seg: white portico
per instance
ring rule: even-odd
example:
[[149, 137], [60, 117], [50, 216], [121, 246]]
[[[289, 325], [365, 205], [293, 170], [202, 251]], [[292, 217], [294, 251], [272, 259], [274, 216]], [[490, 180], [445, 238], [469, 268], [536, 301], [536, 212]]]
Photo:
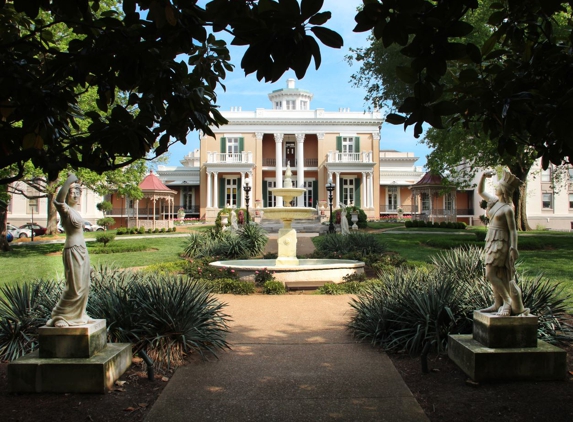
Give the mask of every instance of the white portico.
[[[251, 197], [255, 203], [265, 207], [282, 206], [282, 198], [273, 195], [272, 188], [283, 187], [283, 176], [287, 163], [291, 165], [293, 187], [304, 189], [304, 194], [295, 200], [293, 205], [315, 208], [327, 200], [325, 185], [330, 173], [337, 182], [336, 199], [333, 204], [335, 210], [339, 203], [352, 204], [371, 211], [373, 218], [378, 206], [374, 189], [379, 183], [378, 159], [379, 127], [383, 120], [379, 112], [352, 112], [346, 108], [332, 113], [322, 109], [311, 110], [312, 93], [296, 88], [293, 80], [288, 80], [286, 88], [273, 91], [268, 96], [272, 104], [272, 109], [259, 108], [254, 111], [243, 111], [239, 107], [221, 113], [230, 123], [220, 128], [212, 128], [216, 138], [207, 136], [201, 137], [201, 157], [206, 157], [201, 168], [202, 202], [201, 214], [209, 220], [220, 209], [228, 204], [244, 208], [241, 192], [245, 175], [249, 175], [253, 188]], [[236, 197], [232, 193], [235, 185], [237, 189]]]

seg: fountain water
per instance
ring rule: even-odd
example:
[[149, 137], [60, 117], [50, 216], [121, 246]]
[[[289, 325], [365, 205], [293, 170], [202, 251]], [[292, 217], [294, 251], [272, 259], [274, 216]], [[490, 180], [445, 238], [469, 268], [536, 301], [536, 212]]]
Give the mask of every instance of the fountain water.
[[290, 204], [293, 199], [300, 196], [305, 192], [305, 188], [296, 188], [292, 187], [290, 163], [288, 163], [285, 173], [284, 186], [271, 189], [276, 196], [283, 198], [284, 207], [263, 208], [264, 216], [273, 219], [279, 219], [284, 223], [278, 234], [278, 259], [233, 260], [212, 262], [211, 266], [230, 268], [235, 270], [241, 280], [254, 281], [256, 272], [265, 269], [274, 273], [275, 279], [291, 286], [298, 284], [311, 284], [315, 285], [327, 282], [341, 283], [346, 275], [364, 273], [364, 263], [356, 260], [321, 259], [298, 259], [296, 255], [297, 235], [296, 230], [290, 226], [293, 220], [308, 218], [315, 212], [315, 208], [303, 207], [292, 207]]

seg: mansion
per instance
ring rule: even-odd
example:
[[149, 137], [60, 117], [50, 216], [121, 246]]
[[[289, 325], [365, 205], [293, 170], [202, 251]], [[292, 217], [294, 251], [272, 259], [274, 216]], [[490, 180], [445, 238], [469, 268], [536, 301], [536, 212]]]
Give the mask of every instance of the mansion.
[[[295, 87], [295, 79], [287, 79], [286, 88], [276, 90], [267, 95], [271, 106], [247, 112], [238, 107], [221, 113], [228, 121], [227, 125], [211, 128], [216, 137], [200, 135], [200, 148], [190, 152], [181, 160], [181, 166], [158, 166], [157, 174], [150, 173], [141, 184], [144, 199], [137, 201], [114, 194], [105, 198], [113, 203], [111, 215], [119, 226], [169, 227], [180, 212], [187, 217], [212, 222], [223, 207], [245, 208], [247, 204], [244, 189], [247, 182], [251, 188], [248, 205], [251, 212], [256, 208], [282, 206], [282, 198], [273, 196], [272, 188], [282, 186], [286, 167], [291, 167], [293, 186], [304, 189], [304, 194], [294, 200], [294, 205], [328, 210], [329, 200], [325, 184], [332, 182], [335, 186], [333, 193], [333, 209], [339, 208], [340, 204], [354, 205], [364, 210], [370, 220], [401, 215], [433, 221], [462, 221], [470, 225], [481, 225], [480, 217], [485, 211], [479, 207], [481, 199], [473, 189], [445, 192], [440, 178], [424, 172], [413, 153], [397, 151], [392, 139], [381, 139], [380, 129], [385, 117], [379, 112], [353, 112], [344, 108], [334, 111], [312, 108], [313, 93]], [[531, 172], [527, 182], [527, 212], [531, 227], [573, 230], [573, 169], [562, 168], [560, 177], [536, 167]], [[33, 203], [22, 197], [14, 197], [9, 208], [8, 220], [14, 224], [30, 220], [30, 210], [34, 211], [40, 224], [46, 219], [41, 201]], [[84, 196], [80, 211], [86, 219], [94, 221], [102, 215], [94, 207], [102, 198], [92, 198], [89, 193]], [[488, 180], [487, 189], [493, 193], [496, 181]]]

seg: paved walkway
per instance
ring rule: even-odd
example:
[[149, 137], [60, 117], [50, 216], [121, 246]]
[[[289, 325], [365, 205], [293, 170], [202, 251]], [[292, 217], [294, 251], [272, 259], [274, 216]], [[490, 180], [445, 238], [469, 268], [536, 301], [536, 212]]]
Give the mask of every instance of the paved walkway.
[[424, 421], [428, 420], [388, 357], [366, 344], [356, 344], [345, 328], [351, 315], [350, 296], [294, 295], [272, 296], [257, 295], [247, 296], [220, 295], [220, 299], [230, 305], [224, 310], [233, 318], [228, 339], [232, 347], [232, 351], [219, 353], [220, 360], [200, 361], [178, 369], [150, 411], [145, 422], [190, 421], [282, 422], [355, 421]]

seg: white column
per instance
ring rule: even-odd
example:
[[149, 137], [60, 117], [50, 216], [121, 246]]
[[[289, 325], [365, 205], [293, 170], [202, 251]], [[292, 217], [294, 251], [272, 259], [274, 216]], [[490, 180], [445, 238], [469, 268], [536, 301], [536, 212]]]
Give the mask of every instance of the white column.
[[[297, 186], [300, 188], [304, 188], [304, 145], [305, 133], [296, 133], [297, 147]], [[297, 198], [297, 201], [303, 201], [304, 196], [302, 196]], [[298, 206], [302, 206], [303, 205], [297, 202]]]
[[340, 197], [339, 199], [340, 194], [339, 193], [341, 188], [340, 183], [340, 173], [335, 171], [336, 181], [335, 183], [336, 185], [334, 193], [334, 198], [333, 203], [335, 208], [339, 207]]
[[362, 172], [362, 182], [361, 191], [362, 201], [361, 208], [364, 209], [368, 208], [368, 198], [367, 194], [368, 190], [368, 177], [366, 172]]
[[213, 207], [215, 208], [219, 208], [218, 199], [218, 174], [217, 172], [213, 172]]
[[241, 189], [241, 203], [240, 208], [245, 208], [245, 194], [243, 189], [245, 181], [245, 173], [243, 172], [241, 172], [241, 181], [239, 189]]
[[207, 188], [207, 205], [206, 203], [207, 208], [211, 208], [212, 206], [212, 196], [211, 177], [212, 172], [206, 172], [207, 180], [207, 185], [206, 190]]
[[374, 207], [374, 187], [373, 182], [374, 184], [373, 172], [370, 172], [369, 177], [369, 207], [372, 208]]
[[[280, 133], [274, 133], [275, 142], [275, 146], [276, 154], [275, 152], [276, 168], [276, 177], [275, 175], [276, 183], [276, 187], [283, 187], [282, 161], [282, 143], [284, 134]], [[276, 198], [277, 207], [283, 207], [283, 200], [281, 196]]]

